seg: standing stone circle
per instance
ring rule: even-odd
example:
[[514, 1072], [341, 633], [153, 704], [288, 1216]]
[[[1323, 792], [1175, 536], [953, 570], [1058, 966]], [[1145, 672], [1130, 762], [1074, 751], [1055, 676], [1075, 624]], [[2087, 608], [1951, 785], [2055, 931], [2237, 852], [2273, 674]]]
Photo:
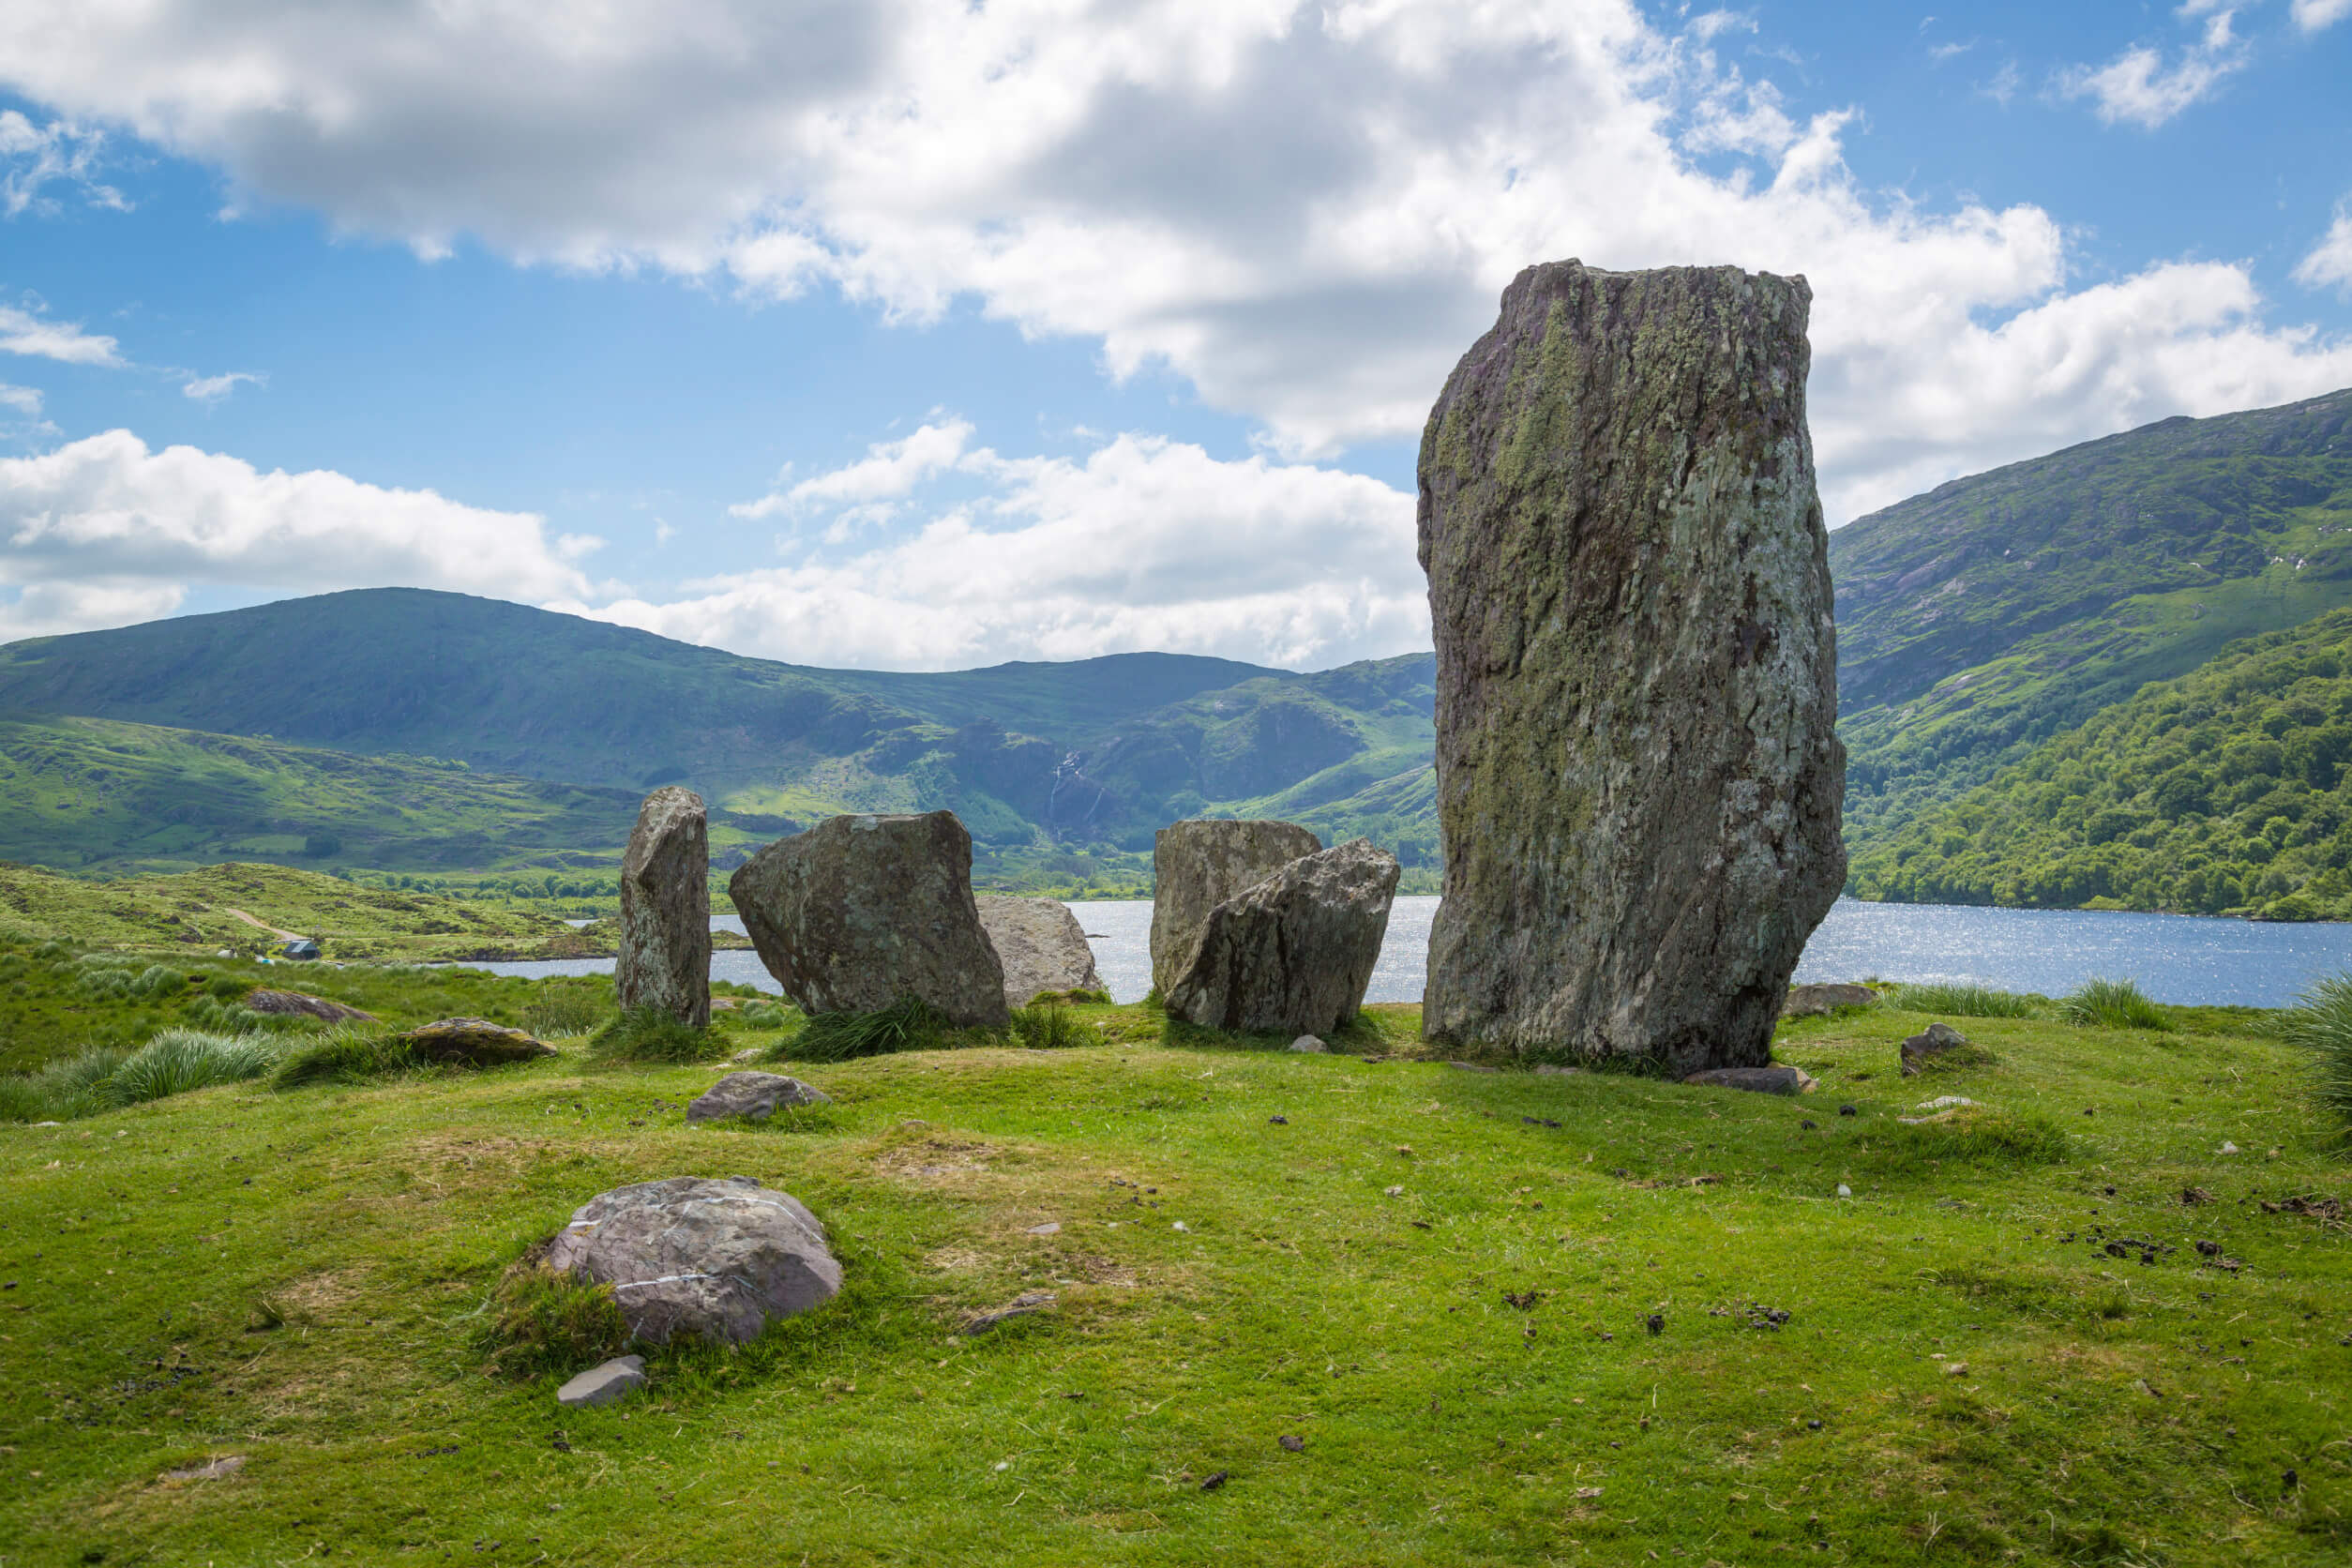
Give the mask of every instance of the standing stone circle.
[[708, 882], [707, 811], [701, 796], [679, 786], [665, 786], [646, 796], [628, 842], [620, 878], [620, 936], [615, 975], [617, 1000], [623, 1008], [651, 1007], [699, 1029], [709, 1024], [709, 975], [711, 948]]
[[1229, 1031], [1305, 1033], [1340, 1029], [1356, 1016], [1380, 954], [1401, 867], [1394, 856], [1361, 838], [1293, 860], [1212, 909], [1191, 963], [1163, 999], [1169, 1015], [1196, 1024]]
[[769, 1319], [801, 1313], [830, 1300], [840, 1289], [841, 1267], [828, 1248], [824, 1226], [797, 1199], [746, 1176], [719, 1179], [679, 1177], [614, 1188], [582, 1205], [550, 1244], [545, 1260], [550, 1269], [613, 1288], [614, 1299], [635, 1337], [657, 1345], [685, 1331], [716, 1342], [740, 1343], [758, 1336]]
[[1103, 988], [1091, 947], [1077, 916], [1063, 904], [1053, 898], [979, 895], [975, 899], [980, 921], [1003, 970], [1005, 1002], [1010, 1008], [1026, 1007], [1039, 993]]
[[1155, 837], [1153, 905], [1150, 944], [1153, 986], [1165, 999], [1192, 966], [1213, 909], [1294, 860], [1321, 851], [1321, 841], [1306, 828], [1277, 821], [1186, 820], [1159, 830]]
[[1437, 770], [1444, 873], [1425, 997], [1425, 1034], [1443, 1046], [1642, 1059], [1676, 1072], [1762, 1064], [1797, 957], [1844, 882], [1832, 592], [1805, 415], [1807, 283], [1728, 266], [1613, 273], [1569, 262], [1529, 268], [1505, 290], [1499, 324], [1464, 355], [1432, 412], [1419, 456], [1419, 557], [1428, 576], [1437, 655]]
[[787, 994], [808, 1014], [876, 1012], [910, 998], [925, 1003], [956, 1026], [995, 1026], [1008, 1022], [1003, 970], [981, 923], [971, 886], [971, 838], [954, 813], [942, 810], [920, 815], [843, 815], [764, 847], [732, 874], [728, 889], [762, 962]]

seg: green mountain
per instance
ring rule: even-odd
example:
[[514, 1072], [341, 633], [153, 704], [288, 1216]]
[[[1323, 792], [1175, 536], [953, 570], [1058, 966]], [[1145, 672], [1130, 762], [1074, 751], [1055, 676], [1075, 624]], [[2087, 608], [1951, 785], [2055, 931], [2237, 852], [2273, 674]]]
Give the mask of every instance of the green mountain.
[[957, 809], [1002, 882], [1080, 887], [1131, 880], [1158, 826], [1184, 815], [1256, 809], [1273, 799], [1327, 835], [1379, 829], [1418, 863], [1434, 861], [1434, 836], [1416, 821], [1412, 776], [1428, 771], [1434, 659], [1424, 654], [1304, 675], [1218, 659], [1152, 654], [927, 674], [823, 671], [741, 657], [600, 623], [461, 595], [376, 589], [0, 647], [0, 725], [10, 773], [0, 780], [0, 854], [78, 867], [186, 864], [228, 855], [401, 868], [609, 866], [644, 788], [686, 781], [713, 801], [718, 857], [837, 810]]
[[1847, 842], [1857, 864], [1922, 813], [1964, 793], [2050, 737], [2153, 681], [2187, 673], [2238, 637], [2298, 626], [2352, 599], [2352, 390], [2295, 404], [2199, 420], [2177, 418], [1951, 483], [1851, 523], [1830, 536], [1840, 648], [1841, 732], [1849, 751]]
[[2286, 919], [2352, 916], [2352, 610], [2336, 611], [2299, 628], [2242, 641], [2183, 678], [2155, 684], [2043, 744], [1985, 783], [1905, 824], [1855, 860], [1850, 876], [1861, 897], [1892, 900], [2054, 908], [2107, 907], [2203, 913], [2244, 912]]

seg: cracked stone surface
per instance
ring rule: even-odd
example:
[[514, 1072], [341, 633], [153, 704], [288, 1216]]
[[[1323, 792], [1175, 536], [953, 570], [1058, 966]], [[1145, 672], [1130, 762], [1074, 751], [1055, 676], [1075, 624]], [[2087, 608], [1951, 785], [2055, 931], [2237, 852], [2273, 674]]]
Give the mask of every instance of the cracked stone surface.
[[840, 1289], [841, 1267], [829, 1250], [824, 1226], [797, 1199], [746, 1176], [721, 1178], [677, 1177], [615, 1188], [584, 1203], [550, 1244], [546, 1266], [587, 1281], [608, 1284], [635, 1337], [660, 1345], [681, 1332], [716, 1342], [740, 1343], [758, 1336], [770, 1319], [803, 1313], [831, 1299]]

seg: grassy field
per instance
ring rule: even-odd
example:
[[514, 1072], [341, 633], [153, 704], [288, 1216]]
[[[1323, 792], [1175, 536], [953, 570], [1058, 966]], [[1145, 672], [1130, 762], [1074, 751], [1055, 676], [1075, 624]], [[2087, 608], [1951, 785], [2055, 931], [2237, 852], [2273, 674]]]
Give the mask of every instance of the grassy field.
[[[2173, 1033], [2072, 1027], [2050, 1018], [1957, 1019], [1991, 1061], [1905, 1080], [1894, 1046], [1927, 1018], [1884, 1008], [1784, 1026], [1779, 1054], [1821, 1079], [1793, 1101], [1611, 1076], [1475, 1072], [1414, 1059], [1414, 1009], [1375, 1009], [1353, 1055], [1302, 1056], [1167, 1030], [1143, 1007], [1079, 1008], [1094, 1046], [921, 1052], [797, 1069], [837, 1100], [787, 1126], [688, 1128], [682, 1108], [725, 1067], [596, 1068], [576, 1045], [540, 1065], [352, 1089], [214, 1088], [55, 1127], [0, 1126], [0, 1564], [490, 1560], [516, 1563], [1872, 1562], [2341, 1563], [2352, 1545], [2352, 1261], [2340, 1218], [2263, 1207], [2292, 1197], [2352, 1199], [2290, 1057], [2250, 1013], [2168, 1011]], [[607, 1410], [559, 1410], [555, 1380], [496, 1372], [490, 1299], [503, 1270], [598, 1190], [686, 1173], [753, 1175], [804, 1198], [829, 1225], [849, 1282], [839, 1299], [735, 1353], [656, 1351], [649, 1395]], [[538, 987], [441, 972], [469, 1010], [525, 1018]], [[354, 969], [314, 984], [389, 1016], [409, 976]], [[973, 1338], [956, 1332], [971, 1314], [1042, 1288], [1057, 1306]], [[1905, 1126], [1896, 1116], [1950, 1093], [1983, 1102], [1949, 1122]], [[713, 1033], [714, 1056], [789, 1039], [727, 1023]], [[247, 1463], [217, 1481], [167, 1476], [228, 1455]]]

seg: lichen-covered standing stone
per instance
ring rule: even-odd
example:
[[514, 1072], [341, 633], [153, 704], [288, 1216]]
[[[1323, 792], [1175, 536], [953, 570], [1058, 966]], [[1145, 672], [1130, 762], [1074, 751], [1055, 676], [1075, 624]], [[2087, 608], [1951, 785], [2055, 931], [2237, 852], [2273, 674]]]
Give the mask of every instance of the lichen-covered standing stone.
[[1800, 951], [1844, 881], [1831, 584], [1805, 415], [1809, 289], [1803, 280], [1722, 267], [1608, 273], [1572, 261], [1527, 269], [1505, 291], [1499, 324], [1462, 358], [1431, 414], [1420, 453], [1419, 555], [1428, 576], [1438, 661], [1436, 758], [1445, 870], [1425, 997], [1425, 1033], [1448, 1047], [1647, 1059], [1678, 1072], [1767, 1063], [1769, 1038]]
[[1026, 1007], [1039, 993], [1103, 989], [1092, 950], [1078, 918], [1067, 906], [1053, 898], [1002, 896], [977, 896], [978, 915], [1003, 970], [1005, 1000], [1009, 1007]]
[[710, 1011], [709, 978], [711, 946], [708, 882], [707, 813], [701, 797], [686, 788], [668, 786], [654, 791], [644, 801], [626, 849], [620, 882], [620, 937], [615, 976], [617, 1000], [624, 1008], [653, 1007], [697, 1028], [708, 1025]]
[[1321, 843], [1312, 832], [1295, 824], [1275, 821], [1186, 820], [1159, 830], [1155, 837], [1153, 905], [1150, 942], [1153, 987], [1165, 997], [1192, 964], [1212, 909], [1295, 859], [1320, 851]]
[[787, 995], [810, 1014], [879, 1012], [906, 998], [922, 1001], [959, 1027], [1006, 1024], [1003, 970], [980, 922], [971, 885], [971, 838], [953, 812], [837, 816], [805, 833], [770, 843], [732, 874], [728, 889], [760, 957]]
[[1212, 909], [1190, 964], [1163, 996], [1168, 1014], [1198, 1025], [1229, 1031], [1306, 1033], [1341, 1028], [1356, 1016], [1380, 954], [1401, 867], [1394, 856], [1360, 838], [1290, 861]]

